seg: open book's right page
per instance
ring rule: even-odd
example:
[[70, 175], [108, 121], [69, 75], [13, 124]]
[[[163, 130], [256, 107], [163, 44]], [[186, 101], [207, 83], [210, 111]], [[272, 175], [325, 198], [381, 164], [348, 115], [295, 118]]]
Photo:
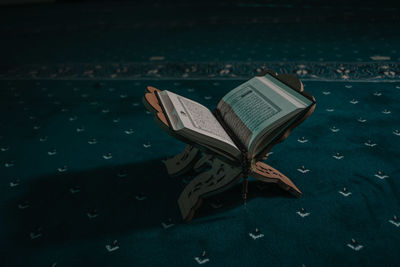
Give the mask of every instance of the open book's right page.
[[257, 144], [261, 142], [263, 138], [276, 129], [289, 121], [302, 111], [312, 104], [310, 100], [278, 80], [269, 74], [267, 76], [255, 77], [239, 86], [231, 91], [222, 98], [217, 107], [225, 123], [232, 131], [242, 144], [246, 147], [250, 154]]

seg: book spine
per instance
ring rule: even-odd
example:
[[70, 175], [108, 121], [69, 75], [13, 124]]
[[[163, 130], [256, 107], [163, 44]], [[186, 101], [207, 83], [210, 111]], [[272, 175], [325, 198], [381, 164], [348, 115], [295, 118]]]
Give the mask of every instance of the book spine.
[[219, 110], [217, 108], [213, 110], [213, 114], [214, 114], [216, 118], [238, 148], [240, 149], [241, 153], [241, 163], [243, 179], [244, 179], [243, 184], [243, 200], [245, 205], [247, 200], [248, 186], [248, 176], [250, 172], [250, 165], [251, 163], [248, 158], [248, 153], [247, 149], [244, 144], [242, 144], [238, 137], [234, 134], [226, 124], [223, 119], [221, 115]]
[[236, 136], [226, 124], [222, 117], [221, 113], [220, 112], [216, 107], [213, 111], [213, 113], [216, 118], [221, 125], [232, 140], [242, 153], [245, 152], [247, 153], [247, 149], [244, 144], [243, 145], [237, 136]]

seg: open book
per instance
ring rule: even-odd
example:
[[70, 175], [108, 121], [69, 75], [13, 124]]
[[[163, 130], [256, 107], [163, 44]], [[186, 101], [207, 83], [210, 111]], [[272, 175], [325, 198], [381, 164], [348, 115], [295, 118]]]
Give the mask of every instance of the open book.
[[209, 149], [231, 160], [242, 161], [243, 151], [247, 152], [247, 160], [262, 157], [265, 149], [290, 126], [302, 117], [307, 110], [312, 106], [314, 102], [278, 79], [272, 75], [268, 74], [264, 76], [257, 76], [233, 89], [222, 98], [213, 112], [199, 103], [166, 90], [157, 92], [157, 98], [170, 127], [175, 134]]

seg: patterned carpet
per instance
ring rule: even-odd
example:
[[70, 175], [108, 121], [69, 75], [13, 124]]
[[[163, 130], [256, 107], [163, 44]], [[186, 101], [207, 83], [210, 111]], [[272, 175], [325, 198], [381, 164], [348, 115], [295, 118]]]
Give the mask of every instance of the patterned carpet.
[[[0, 66], [0, 222], [1, 266], [199, 266], [196, 257], [207, 266], [396, 266], [399, 261], [400, 223], [400, 167], [400, 80], [398, 27], [394, 27], [398, 9], [392, 7], [377, 9], [369, 4], [355, 12], [351, 5], [333, 16], [327, 15], [337, 7], [312, 4], [296, 17], [293, 10], [299, 4], [271, 6], [243, 3], [196, 6], [200, 11], [211, 6], [215, 9], [205, 17], [185, 14], [173, 20], [162, 13], [163, 9], [178, 13], [189, 8], [184, 5], [133, 6], [125, 2], [122, 6], [108, 10], [106, 3], [89, 10], [93, 3], [47, 5], [6, 9], [10, 24], [2, 24], [0, 31], [6, 37], [1, 50], [4, 60]], [[245, 209], [242, 204], [240, 184], [227, 192], [207, 200], [190, 223], [182, 223], [176, 200], [190, 177], [170, 178], [161, 160], [182, 151], [185, 145], [164, 133], [140, 103], [145, 87], [150, 85], [178, 93], [213, 108], [223, 95], [264, 68], [273, 68], [279, 73], [293, 73], [304, 81], [305, 89], [316, 97], [317, 107], [313, 115], [292, 133], [285, 142], [274, 147], [267, 163], [291, 178], [304, 194], [299, 200], [273, 186], [263, 187], [252, 179], [249, 189], [249, 200]], [[159, 14], [159, 18], [150, 24], [148, 14]], [[243, 8], [248, 11], [239, 19], [235, 19]], [[279, 9], [281, 15], [263, 16]], [[366, 15], [372, 10], [376, 10], [374, 17]], [[121, 16], [117, 19], [113, 10]]]

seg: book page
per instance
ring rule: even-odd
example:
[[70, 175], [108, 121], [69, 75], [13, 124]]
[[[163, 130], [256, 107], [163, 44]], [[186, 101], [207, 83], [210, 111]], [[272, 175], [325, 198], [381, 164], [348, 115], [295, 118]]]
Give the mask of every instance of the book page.
[[218, 105], [218, 108], [226, 124], [233, 130], [235, 134], [245, 146], [249, 149], [253, 142], [257, 136], [275, 128], [291, 114], [297, 110], [301, 110], [311, 104], [311, 101], [300, 95], [300, 97], [291, 92], [294, 89], [288, 88], [282, 89], [286, 85], [277, 83], [272, 76], [268, 75], [263, 77], [256, 77], [239, 86], [224, 96]]
[[173, 114], [178, 118], [178, 128], [186, 128], [203, 135], [209, 136], [237, 148], [229, 136], [212, 113], [208, 108], [196, 102], [189, 99], [165, 90], [164, 93], [167, 94], [174, 108]]

